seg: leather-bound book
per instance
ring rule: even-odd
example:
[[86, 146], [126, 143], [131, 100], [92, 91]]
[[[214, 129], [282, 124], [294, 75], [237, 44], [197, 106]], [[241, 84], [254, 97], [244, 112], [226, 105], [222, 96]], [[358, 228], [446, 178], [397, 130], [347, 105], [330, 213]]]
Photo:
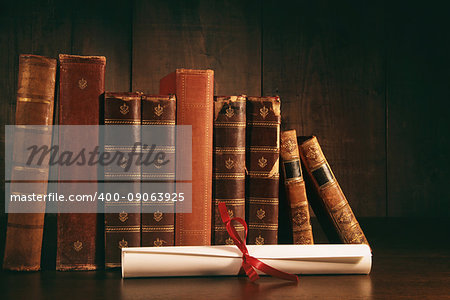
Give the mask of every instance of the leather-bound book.
[[[136, 200], [140, 191], [141, 165], [132, 162], [127, 169], [127, 163], [124, 159], [122, 164], [110, 164], [104, 167], [104, 192], [119, 195], [118, 201], [105, 201], [105, 268], [121, 267], [121, 248], [126, 247], [137, 247], [141, 246], [140, 239], [141, 224], [140, 213], [140, 202]], [[123, 153], [126, 159], [132, 151], [140, 151], [141, 145], [136, 143], [141, 143], [141, 93], [124, 93], [106, 92], [104, 103], [104, 153], [111, 153], [111, 158], [117, 150]]]
[[[142, 166], [142, 195], [147, 194], [151, 200], [151, 194], [155, 192], [160, 193], [165, 197], [168, 192], [171, 196], [175, 189], [175, 129], [176, 107], [176, 99], [174, 95], [142, 95], [142, 142], [149, 147], [142, 148], [144, 156], [151, 151], [154, 151], [156, 161], [151, 164]], [[142, 201], [142, 238], [141, 245], [145, 247], [174, 246], [174, 211], [175, 203], [171, 201], [158, 201], [156, 205], [153, 201]], [[164, 159], [161, 157], [156, 158], [157, 153], [164, 153]]]
[[177, 99], [177, 125], [192, 125], [192, 157], [186, 157], [185, 151], [179, 151], [179, 140], [177, 135], [176, 167], [177, 179], [182, 161], [192, 159], [192, 213], [180, 213], [183, 206], [177, 204], [177, 211], [175, 223], [175, 245], [186, 246], [211, 245], [212, 205], [212, 159], [213, 137], [213, 103], [214, 81], [214, 71], [208, 70], [179, 69], [160, 80], [160, 94], [175, 94]]
[[290, 217], [292, 226], [293, 240], [293, 244], [313, 244], [313, 239], [312, 228], [310, 222], [309, 208], [300, 160], [296, 130], [288, 130], [286, 131], [282, 131], [281, 136], [280, 156], [282, 161], [283, 176], [286, 193], [286, 197], [289, 203], [290, 209]]
[[[307, 172], [308, 179], [312, 186], [314, 193], [308, 193], [308, 199], [315, 213], [325, 232], [329, 231], [329, 228], [333, 229], [339, 238], [341, 242], [349, 244], [369, 244], [359, 224], [329, 165], [315, 136], [308, 137], [299, 137], [298, 141], [301, 159]], [[333, 238], [330, 239], [334, 242]]]
[[[213, 170], [213, 190], [214, 208], [213, 241], [214, 245], [235, 244], [229, 236], [220, 215], [218, 208], [218, 202], [224, 202], [227, 206], [228, 212], [231, 217], [239, 217], [245, 219], [245, 140], [246, 118], [246, 96], [216, 96], [214, 99], [214, 137]], [[244, 227], [236, 221], [234, 225], [239, 234], [244, 237]]]
[[[53, 119], [56, 66], [56, 60], [36, 55], [20, 55], [19, 62], [19, 71], [15, 125], [53, 125]], [[8, 218], [7, 231], [3, 269], [21, 271], [36, 271], [40, 269], [45, 207], [45, 202], [41, 202], [41, 213], [9, 213]], [[47, 194], [48, 166], [27, 166], [28, 178], [37, 171], [36, 179], [42, 182], [33, 183], [33, 193], [38, 194]], [[21, 178], [20, 173], [24, 171], [25, 162], [19, 157], [14, 156], [12, 166], [10, 194], [21, 194], [25, 193], [20, 186], [14, 186], [14, 178]], [[35, 137], [39, 144], [51, 147], [51, 132], [45, 131], [39, 132], [37, 129]], [[18, 126], [15, 130], [22, 130]]]
[[280, 108], [280, 97], [247, 97], [247, 135], [246, 139], [247, 147], [247, 165], [248, 176], [246, 194], [246, 199], [247, 221], [249, 230], [247, 240], [249, 244], [277, 244], [278, 224], [279, 182], [279, 161], [280, 139], [280, 123], [281, 119]]
[[[59, 54], [60, 67], [59, 90], [59, 125], [99, 125], [100, 105], [103, 98], [104, 90], [104, 79], [106, 60], [103, 56], [80, 56]], [[57, 220], [57, 251], [56, 266], [57, 270], [95, 270], [102, 264], [101, 252], [100, 246], [103, 239], [98, 236], [99, 230], [99, 224], [103, 217], [94, 213], [58, 213]], [[80, 192], [80, 186], [74, 181], [70, 184], [58, 184], [58, 192], [62, 194], [85, 195], [94, 195], [98, 190], [97, 183], [98, 177], [96, 166], [88, 168], [78, 168], [74, 170], [59, 167], [59, 179], [74, 178], [83, 178], [83, 182], [90, 182]], [[85, 145], [80, 145], [80, 141], [72, 136], [63, 136], [60, 129], [59, 142], [61, 149], [69, 149], [75, 153], [79, 153]], [[98, 133], [94, 129], [83, 132], [83, 141], [91, 141], [91, 145], [98, 145], [99, 141]], [[84, 206], [92, 206], [92, 211], [96, 211], [97, 202], [85, 202]]]

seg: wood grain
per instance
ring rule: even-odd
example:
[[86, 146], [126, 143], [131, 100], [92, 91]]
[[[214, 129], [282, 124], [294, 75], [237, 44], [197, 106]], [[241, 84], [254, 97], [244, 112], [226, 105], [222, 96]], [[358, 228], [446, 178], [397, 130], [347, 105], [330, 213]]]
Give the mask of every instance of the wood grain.
[[448, 186], [450, 175], [449, 101], [450, 97], [450, 37], [445, 28], [450, 28], [450, 19], [445, 15], [449, 10], [448, 3], [433, 1], [424, 6], [423, 2], [413, 1], [407, 5], [393, 4], [389, 6], [387, 18], [389, 22], [387, 61], [388, 69], [387, 85], [388, 113], [387, 153], [388, 165], [388, 216], [450, 216], [450, 190]]
[[148, 93], [159, 93], [159, 79], [179, 68], [208, 69], [215, 70], [215, 91], [217, 95], [235, 95], [243, 93], [254, 95], [260, 95], [261, 60], [260, 55], [260, 6], [259, 1], [222, 0], [218, 1], [210, 1], [206, 0], [190, 1], [181, 0], [173, 1], [139, 1], [135, 2], [133, 18], [133, 91], [139, 90]]
[[105, 91], [111, 91], [124, 92], [130, 90], [131, 75], [131, 55], [132, 5], [132, 1], [107, 0], [93, 1], [88, 1], [84, 0], [75, 2], [73, 6], [72, 54], [87, 55], [98, 55], [107, 57], [105, 80]]
[[354, 212], [359, 216], [385, 216], [386, 173], [385, 136], [385, 83], [383, 27], [383, 10], [378, 4], [355, 1], [302, 1], [281, 5], [276, 1], [268, 1], [263, 4], [263, 93], [267, 95], [280, 94], [282, 101], [282, 127], [286, 129], [295, 128], [299, 135], [316, 135], [329, 162]]

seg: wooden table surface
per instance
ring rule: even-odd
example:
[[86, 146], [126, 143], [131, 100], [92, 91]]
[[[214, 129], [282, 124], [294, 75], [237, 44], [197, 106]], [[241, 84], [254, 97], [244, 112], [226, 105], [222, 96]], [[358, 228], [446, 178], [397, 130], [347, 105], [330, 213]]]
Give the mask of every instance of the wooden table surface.
[[369, 221], [364, 223], [373, 251], [373, 266], [370, 275], [343, 275], [301, 276], [297, 285], [270, 277], [263, 277], [255, 284], [250, 282], [244, 277], [149, 278], [137, 279], [122, 279], [119, 270], [111, 271], [81, 272], [59, 272], [52, 270], [30, 273], [0, 272], [0, 299], [103, 299], [284, 299], [309, 298], [322, 299], [326, 298], [337, 299], [450, 299], [450, 249], [448, 220], [428, 226], [423, 221], [403, 222], [392, 221], [378, 222], [372, 226]]

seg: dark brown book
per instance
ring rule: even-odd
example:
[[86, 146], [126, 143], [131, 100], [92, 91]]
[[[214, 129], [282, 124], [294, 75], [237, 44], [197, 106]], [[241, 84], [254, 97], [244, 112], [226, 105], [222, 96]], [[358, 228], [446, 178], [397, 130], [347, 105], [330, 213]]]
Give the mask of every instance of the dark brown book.
[[247, 97], [247, 135], [246, 139], [247, 147], [247, 165], [248, 176], [246, 194], [246, 203], [248, 230], [248, 244], [277, 244], [278, 224], [279, 184], [279, 161], [280, 139], [280, 123], [281, 119], [280, 106], [280, 97]]
[[[217, 203], [222, 202], [226, 204], [230, 217], [239, 217], [245, 220], [245, 152], [246, 106], [246, 96], [215, 96], [214, 101], [214, 139], [213, 143], [214, 147], [213, 160], [213, 195], [214, 205], [213, 244], [217, 245], [234, 244], [233, 240], [231, 239], [221, 218]], [[238, 222], [233, 222], [237, 232], [243, 237], [244, 235], [244, 227]]]
[[[171, 196], [175, 189], [175, 129], [176, 107], [176, 99], [174, 95], [142, 95], [142, 142], [148, 146], [143, 149], [144, 157], [148, 153], [154, 151], [156, 162], [151, 164], [142, 166], [142, 195], [149, 195], [151, 200], [151, 195], [156, 192], [153, 197], [158, 197], [161, 195], [165, 198], [168, 192]], [[175, 217], [174, 213], [175, 203], [171, 201], [158, 201], [155, 205], [155, 201], [142, 201], [142, 232], [141, 237], [142, 239], [141, 246], [174, 246], [174, 222]], [[163, 154], [164, 158], [162, 156], [156, 157], [159, 153]]]
[[[330, 228], [334, 230], [341, 242], [351, 244], [369, 244], [356, 218], [329, 165], [315, 136], [308, 137], [299, 137], [298, 141], [301, 159], [305, 167], [309, 181], [311, 181], [314, 194], [310, 197], [308, 196], [309, 201], [326, 234]], [[334, 242], [333, 237], [330, 241]]]
[[[103, 99], [106, 58], [99, 56], [87, 56], [65, 55], [59, 55], [60, 67], [59, 94], [59, 125], [99, 125], [100, 104]], [[102, 264], [100, 257], [100, 246], [103, 239], [98, 237], [99, 222], [103, 221], [103, 217], [94, 213], [59, 213], [57, 217], [57, 251], [56, 266], [57, 270], [95, 270]], [[59, 168], [59, 178], [84, 178], [84, 182], [91, 182], [81, 192], [78, 184], [58, 184], [58, 192], [65, 195], [76, 194], [94, 195], [98, 190], [97, 184], [98, 176], [95, 166], [91, 168], [79, 168], [75, 171]], [[75, 153], [79, 153], [83, 147], [75, 137], [65, 137], [60, 130], [59, 143], [61, 149], [69, 149]], [[88, 130], [82, 139], [91, 141], [93, 145], [98, 145], [99, 140], [98, 133], [93, 130]], [[97, 202], [85, 202], [86, 206], [92, 205], [92, 211], [96, 211]]]
[[[53, 120], [54, 101], [55, 89], [56, 60], [36, 55], [20, 55], [19, 62], [19, 71], [15, 125], [53, 125]], [[8, 217], [7, 232], [3, 267], [10, 270], [23, 271], [35, 271], [40, 270], [42, 240], [43, 234], [45, 207], [45, 202], [41, 202], [41, 213], [10, 213]], [[12, 165], [10, 194], [21, 194], [25, 192], [18, 186], [13, 185], [15, 178], [21, 178], [20, 173], [25, 171], [31, 174], [38, 170], [36, 180], [42, 181], [33, 183], [33, 193], [38, 194], [47, 194], [48, 166], [29, 166], [24, 170], [25, 161], [15, 156]], [[37, 132], [35, 137], [40, 145], [51, 146], [51, 132]], [[20, 126], [15, 129], [20, 131]]]
[[105, 268], [121, 267], [121, 249], [125, 247], [141, 247], [140, 239], [141, 223], [140, 202], [136, 201], [140, 190], [141, 166], [131, 163], [127, 169], [127, 159], [132, 151], [141, 150], [141, 93], [120, 93], [106, 92], [104, 106], [104, 151], [112, 156], [118, 151], [124, 155], [123, 163], [110, 164], [104, 167], [104, 192], [112, 195], [118, 194], [117, 201], [105, 201]]
[[296, 130], [289, 130], [285, 131], [282, 131], [281, 136], [280, 156], [282, 161], [283, 177], [286, 193], [286, 197], [290, 207], [290, 218], [292, 227], [293, 239], [293, 244], [314, 244], [313, 239], [312, 228], [310, 222], [310, 217], [308, 201], [302, 171], [297, 140]]
[[176, 170], [178, 176], [181, 162], [192, 158], [192, 213], [180, 213], [178, 208], [182, 209], [184, 205], [177, 205], [177, 211], [175, 223], [175, 245], [186, 246], [211, 245], [212, 205], [212, 158], [213, 136], [213, 108], [214, 74], [213, 70], [200, 70], [179, 69], [160, 80], [160, 94], [175, 94], [177, 99], [177, 125], [192, 125], [192, 157], [186, 157], [185, 151], [178, 151], [179, 140], [177, 135]]

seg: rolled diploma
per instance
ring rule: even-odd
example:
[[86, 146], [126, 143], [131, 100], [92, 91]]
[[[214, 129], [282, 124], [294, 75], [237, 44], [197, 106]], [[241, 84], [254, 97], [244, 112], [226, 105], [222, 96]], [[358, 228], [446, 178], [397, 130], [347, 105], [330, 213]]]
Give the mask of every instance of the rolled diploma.
[[[188, 246], [166, 247], [138, 247], [122, 248], [122, 278], [143, 277], [188, 276], [215, 276], [238, 275], [242, 262], [242, 253], [235, 245], [228, 246]], [[296, 274], [370, 274], [372, 257], [370, 248], [366, 245], [323, 245], [246, 245], [250, 255], [275, 268], [285, 272]]]

